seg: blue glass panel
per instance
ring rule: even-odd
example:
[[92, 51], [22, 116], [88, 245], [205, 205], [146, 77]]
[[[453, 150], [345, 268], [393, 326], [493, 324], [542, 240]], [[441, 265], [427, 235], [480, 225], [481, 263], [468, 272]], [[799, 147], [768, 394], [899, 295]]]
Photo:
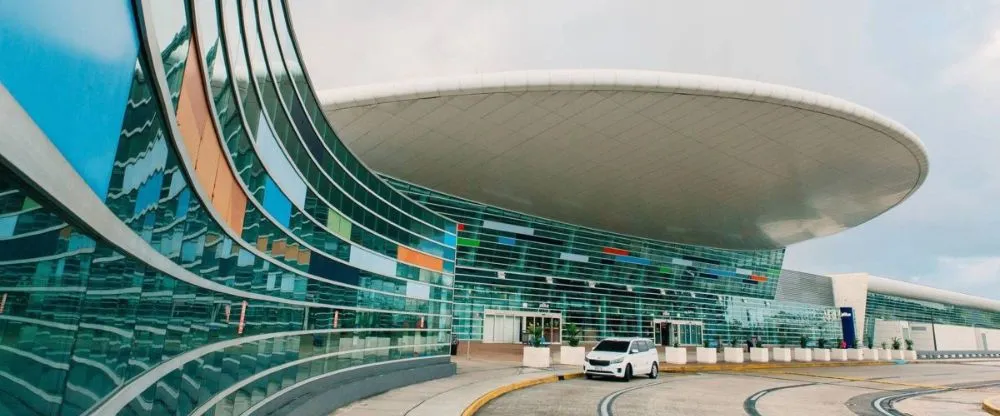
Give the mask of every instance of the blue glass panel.
[[516, 244], [516, 240], [514, 238], [502, 236], [498, 236], [498, 242], [501, 244], [508, 245], [512, 246]]
[[630, 256], [623, 256], [619, 255], [615, 257], [616, 261], [620, 262], [636, 264], [645, 265], [650, 265], [651, 261], [647, 259]]
[[0, 1], [0, 57], [0, 80], [97, 194], [103, 199], [106, 195], [127, 98], [132, 79], [138, 48], [130, 0], [65, 1], [55, 0]]
[[359, 281], [359, 272], [357, 269], [321, 256], [315, 256], [311, 261], [308, 272], [311, 274], [325, 278], [353, 285], [357, 285]]
[[306, 185], [298, 175], [282, 151], [266, 122], [265, 118], [261, 116], [258, 127], [258, 147], [260, 156], [264, 160], [268, 172], [274, 180], [281, 184], [281, 188], [287, 193], [288, 197], [296, 206], [303, 208], [306, 195]]
[[137, 194], [134, 214], [138, 214], [150, 207], [158, 202], [163, 181], [163, 172], [157, 172], [144, 183], [141, 185]]
[[279, 222], [287, 227], [290, 223], [291, 210], [291, 206], [290, 202], [270, 178], [265, 178], [265, 184], [264, 189], [265, 193], [263, 203], [265, 210]]
[[8, 237], [12, 236], [17, 222], [17, 215], [11, 215], [13, 216], [0, 217], [0, 237]]

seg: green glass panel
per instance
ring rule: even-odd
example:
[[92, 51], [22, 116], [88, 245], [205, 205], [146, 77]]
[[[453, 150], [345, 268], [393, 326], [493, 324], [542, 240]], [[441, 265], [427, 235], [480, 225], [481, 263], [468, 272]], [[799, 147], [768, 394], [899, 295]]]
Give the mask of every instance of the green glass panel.
[[480, 245], [480, 241], [475, 239], [465, 238], [459, 237], [458, 240], [458, 245], [460, 246], [464, 246], [479, 247]]

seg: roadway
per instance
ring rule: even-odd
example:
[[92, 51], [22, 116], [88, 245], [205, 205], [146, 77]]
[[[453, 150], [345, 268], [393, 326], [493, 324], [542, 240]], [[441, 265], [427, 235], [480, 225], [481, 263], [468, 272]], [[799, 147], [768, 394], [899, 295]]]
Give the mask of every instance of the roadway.
[[809, 368], [731, 373], [710, 373], [686, 375], [662, 374], [655, 381], [639, 377], [628, 383], [618, 381], [577, 379], [542, 385], [513, 392], [494, 400], [476, 414], [482, 416], [516, 415], [561, 415], [636, 416], [670, 414], [689, 415], [747, 415], [777, 416], [810, 414], [833, 415], [982, 415], [981, 404], [984, 398], [1000, 394], [1000, 360], [958, 363], [934, 363], [857, 367]]

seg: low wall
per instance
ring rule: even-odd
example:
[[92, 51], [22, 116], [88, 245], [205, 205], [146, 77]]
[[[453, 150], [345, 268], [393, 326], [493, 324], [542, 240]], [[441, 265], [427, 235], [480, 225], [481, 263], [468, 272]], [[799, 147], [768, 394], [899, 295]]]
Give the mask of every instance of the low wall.
[[456, 373], [456, 366], [448, 356], [407, 360], [393, 361], [349, 370], [305, 384], [274, 399], [256, 411], [256, 415], [294, 415], [299, 416], [328, 415], [335, 410], [348, 404], [389, 390], [413, 384], [451, 376]]

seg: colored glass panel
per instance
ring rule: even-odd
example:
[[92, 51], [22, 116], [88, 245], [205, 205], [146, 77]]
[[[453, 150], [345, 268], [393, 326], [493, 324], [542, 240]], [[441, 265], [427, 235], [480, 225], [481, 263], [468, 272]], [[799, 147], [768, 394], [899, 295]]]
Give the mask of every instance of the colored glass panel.
[[602, 247], [602, 252], [609, 254], [619, 255], [623, 256], [627, 256], [630, 254], [627, 250], [609, 247]]
[[403, 262], [413, 264], [431, 269], [431, 270], [442, 271], [443, 267], [443, 261], [439, 259], [408, 248], [403, 246], [398, 246], [397, 259]]
[[68, 2], [56, 0], [0, 2], [0, 57], [0, 81], [99, 197], [106, 197], [121, 125], [138, 50], [138, 45], [130, 0], [104, 0], [89, 2]]

